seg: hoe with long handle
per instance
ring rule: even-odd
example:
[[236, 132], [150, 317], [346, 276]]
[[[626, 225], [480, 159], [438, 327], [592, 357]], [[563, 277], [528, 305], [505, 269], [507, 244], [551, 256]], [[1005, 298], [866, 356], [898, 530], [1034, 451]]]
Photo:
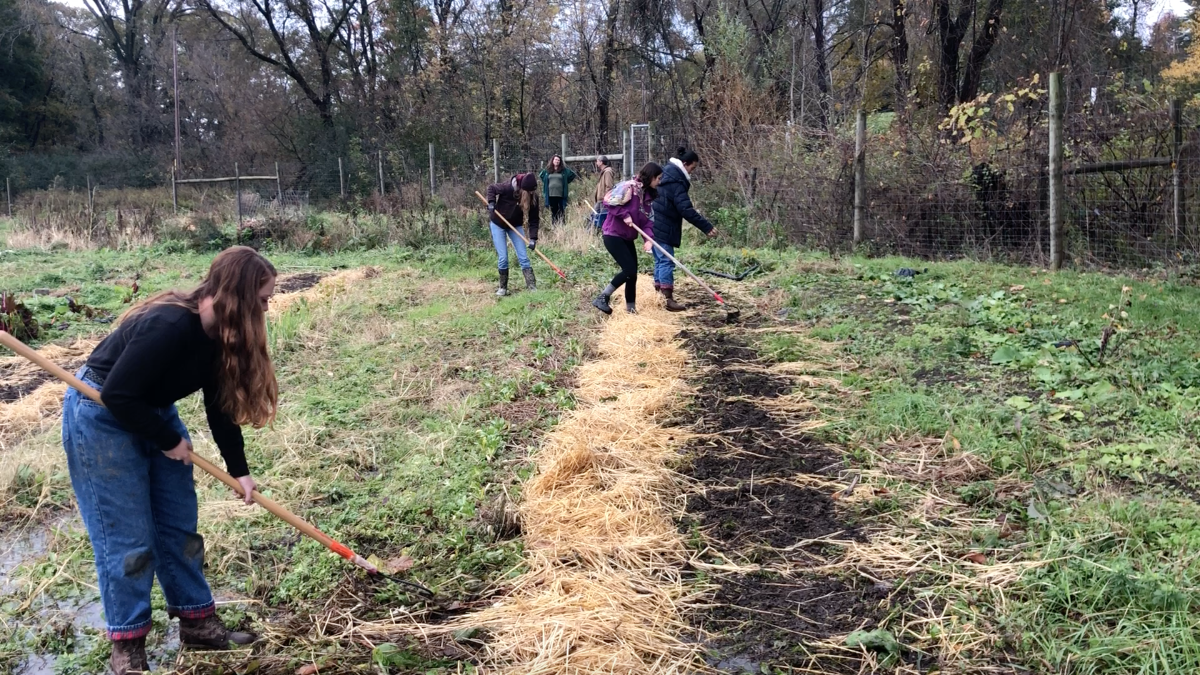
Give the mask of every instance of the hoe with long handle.
[[[332, 551], [372, 574], [380, 574], [380, 570], [374, 565], [348, 548], [322, 532], [281, 505], [253, 490], [252, 497], [255, 502], [279, 518]], [[98, 404], [103, 405], [99, 392], [18, 340], [9, 333], [0, 331], [0, 343], [39, 366], [68, 385], [74, 388]], [[191, 461], [241, 495], [242, 489], [237, 480], [193, 451]]]
[[[565, 281], [569, 281], [564, 273], [547, 258], [541, 250], [534, 248], [534, 252], [538, 255]], [[506, 226], [521, 238], [528, 246], [531, 242], [521, 232], [511, 225], [503, 215], [498, 212], [494, 212]], [[488, 203], [485, 197], [477, 191], [475, 193], [486, 206]]]
[[[633, 222], [628, 222], [646, 241], [650, 241], [655, 249], [667, 257], [677, 266], [684, 270], [687, 275], [699, 284], [711, 294], [721, 306], [725, 308], [728, 317], [733, 317], [737, 315], [737, 310], [731, 310], [720, 294], [703, 281], [673, 255], [667, 251], [651, 237], [647, 236], [646, 233]], [[593, 205], [585, 199], [585, 203], [592, 209], [593, 213], [597, 213]]]

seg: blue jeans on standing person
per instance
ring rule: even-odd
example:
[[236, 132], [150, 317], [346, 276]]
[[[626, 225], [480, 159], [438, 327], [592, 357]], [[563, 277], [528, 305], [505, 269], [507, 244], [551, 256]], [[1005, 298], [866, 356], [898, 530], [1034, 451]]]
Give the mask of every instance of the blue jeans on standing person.
[[[195, 620], [215, 614], [213, 596], [203, 574], [204, 541], [197, 531], [197, 502], [191, 466], [169, 458], [150, 442], [125, 430], [109, 411], [70, 387], [63, 400], [62, 437], [72, 486], [92, 545], [108, 634], [111, 640], [129, 640], [147, 635], [151, 625], [151, 588], [156, 575], [166, 599], [169, 615]], [[157, 411], [185, 438], [189, 437], [174, 405]], [[86, 366], [76, 376], [99, 390], [95, 382], [88, 379]]]
[[504, 271], [509, 269], [507, 241], [511, 241], [517, 257], [518, 262], [522, 270], [531, 269], [531, 265], [523, 238], [524, 234], [523, 226], [515, 229], [521, 236], [514, 233], [508, 228], [492, 222], [490, 228], [493, 241], [498, 257], [498, 269]]
[[592, 222], [594, 227], [597, 231], [601, 231], [604, 223], [607, 217], [607, 211], [599, 211], [593, 215], [593, 219]]
[[[675, 266], [674, 262], [660, 251], [657, 246], [653, 248], [654, 268], [654, 280], [661, 287], [673, 288], [673, 282]], [[660, 246], [669, 253], [674, 255], [674, 247], [658, 241], [658, 246]]]

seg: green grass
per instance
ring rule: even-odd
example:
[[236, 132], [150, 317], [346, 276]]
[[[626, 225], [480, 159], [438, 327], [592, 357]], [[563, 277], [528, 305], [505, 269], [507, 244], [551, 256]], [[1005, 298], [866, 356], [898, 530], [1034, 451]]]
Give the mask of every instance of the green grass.
[[[997, 537], [998, 526], [967, 531], [992, 561], [1039, 563], [1005, 589], [1002, 603], [996, 594], [946, 591], [936, 576], [915, 584], [913, 591], [949, 604], [951, 614], [992, 634], [989, 648], [967, 655], [978, 662], [1017, 663], [1038, 672], [1105, 673], [1179, 673], [1200, 671], [1200, 642], [1196, 640], [1200, 533], [1200, 469], [1195, 438], [1200, 428], [1200, 313], [1200, 289], [1164, 274], [1137, 278], [1067, 271], [1055, 275], [1025, 268], [967, 262], [935, 263], [898, 259], [830, 261], [825, 258], [759, 253], [775, 271], [754, 292], [787, 308], [790, 318], [810, 327], [807, 338], [766, 332], [760, 345], [765, 353], [779, 360], [810, 361], [814, 354], [811, 337], [834, 345], [836, 358], [858, 366], [841, 374], [844, 383], [869, 392], [858, 405], [827, 409], [838, 421], [826, 429], [826, 438], [849, 448], [860, 465], [870, 465], [875, 455], [854, 450], [881, 448], [890, 439], [930, 436], [983, 459], [992, 477], [952, 488], [938, 516], [988, 521], [1002, 515], [1020, 526], [1017, 536]], [[903, 508], [894, 492], [874, 505], [890, 528], [926, 530], [935, 539], [954, 535]], [[930, 628], [913, 627], [905, 637], [913, 646], [934, 643]], [[1024, 486], [1016, 493], [993, 493], [1000, 479]], [[928, 270], [910, 280], [894, 276], [901, 266]], [[924, 487], [896, 483], [899, 494], [923, 494]], [[1099, 351], [1106, 326], [1114, 331], [1103, 356]]]

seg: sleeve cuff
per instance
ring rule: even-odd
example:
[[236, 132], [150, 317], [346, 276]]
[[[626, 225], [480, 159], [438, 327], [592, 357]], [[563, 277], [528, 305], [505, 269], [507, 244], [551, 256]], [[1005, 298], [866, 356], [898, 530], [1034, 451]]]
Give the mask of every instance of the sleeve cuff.
[[182, 440], [182, 436], [169, 427], [157, 435], [153, 439], [154, 442], [163, 453], [171, 450], [177, 446]]

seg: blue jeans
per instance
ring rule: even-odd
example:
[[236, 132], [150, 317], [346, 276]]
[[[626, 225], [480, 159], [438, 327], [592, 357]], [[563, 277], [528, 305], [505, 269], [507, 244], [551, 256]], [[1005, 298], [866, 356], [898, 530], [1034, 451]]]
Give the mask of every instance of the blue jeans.
[[[531, 265], [524, 240], [507, 228], [492, 222], [490, 227], [493, 243], [498, 256], [498, 269], [504, 271], [509, 269], [507, 241], [511, 241], [521, 269], [531, 269]], [[524, 227], [517, 227], [516, 231], [524, 235]]]
[[[673, 288], [673, 282], [675, 266], [674, 262], [664, 255], [656, 247], [653, 248], [654, 268], [654, 280], [662, 287]], [[660, 242], [656, 242], [666, 251], [674, 255], [674, 247]]]
[[[215, 614], [215, 602], [203, 574], [204, 542], [197, 530], [197, 502], [191, 467], [165, 456], [155, 445], [125, 430], [109, 411], [72, 388], [67, 391], [63, 404], [62, 435], [72, 486], [92, 545], [108, 634], [112, 640], [134, 639], [148, 634], [151, 624], [151, 588], [156, 575], [166, 598], [169, 615], [197, 620]], [[187, 439], [187, 432], [174, 406], [158, 410]], [[94, 388], [96, 383], [88, 380], [86, 367], [77, 375]]]
[[594, 227], [597, 231], [601, 230], [605, 221], [607, 217], [607, 211], [601, 211], [594, 214], [592, 222]]

